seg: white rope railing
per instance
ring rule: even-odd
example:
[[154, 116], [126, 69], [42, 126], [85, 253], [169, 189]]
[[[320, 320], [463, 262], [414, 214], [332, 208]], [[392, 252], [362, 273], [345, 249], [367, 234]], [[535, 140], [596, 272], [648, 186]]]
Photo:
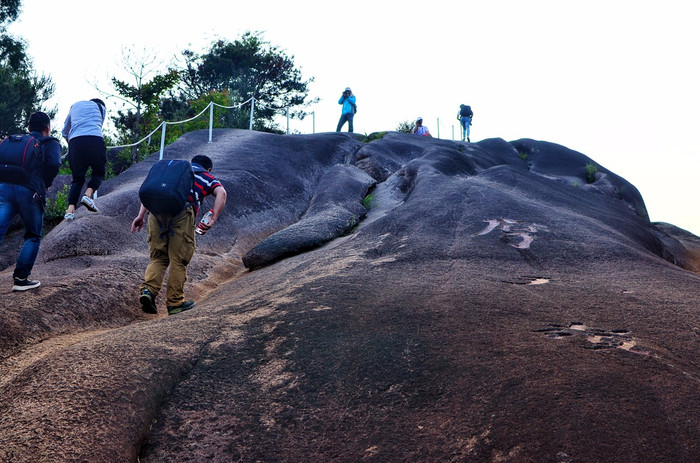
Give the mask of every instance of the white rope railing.
[[148, 143], [150, 146], [150, 137], [160, 129], [161, 131], [161, 139], [159, 159], [163, 159], [163, 154], [165, 142], [166, 129], [168, 125], [173, 125], [186, 123], [198, 118], [208, 110], [209, 110], [209, 139], [208, 143], [212, 143], [213, 121], [213, 112], [214, 106], [226, 109], [240, 108], [250, 102], [251, 106], [249, 126], [249, 129], [252, 130], [254, 111], [254, 106], [255, 98], [253, 97], [244, 102], [237, 105], [229, 106], [221, 105], [212, 101], [198, 114], [185, 120], [169, 122], [171, 121], [163, 121], [150, 133], [140, 140], [134, 143], [107, 147], [107, 149], [115, 149], [126, 148], [136, 146], [148, 139]]

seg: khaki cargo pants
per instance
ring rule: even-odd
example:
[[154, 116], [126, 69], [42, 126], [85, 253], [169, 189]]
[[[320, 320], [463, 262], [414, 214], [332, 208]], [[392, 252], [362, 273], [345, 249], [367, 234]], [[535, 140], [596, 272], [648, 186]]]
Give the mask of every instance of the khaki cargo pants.
[[184, 302], [184, 287], [187, 277], [187, 266], [190, 262], [195, 250], [195, 214], [191, 206], [173, 219], [171, 227], [172, 231], [167, 233], [161, 238], [161, 231], [154, 214], [149, 214], [147, 227], [148, 233], [147, 240], [150, 252], [150, 261], [146, 269], [143, 283], [139, 290], [148, 289], [156, 297], [161, 289], [166, 270], [170, 268], [167, 284], [166, 295], [166, 305], [170, 307], [179, 305]]

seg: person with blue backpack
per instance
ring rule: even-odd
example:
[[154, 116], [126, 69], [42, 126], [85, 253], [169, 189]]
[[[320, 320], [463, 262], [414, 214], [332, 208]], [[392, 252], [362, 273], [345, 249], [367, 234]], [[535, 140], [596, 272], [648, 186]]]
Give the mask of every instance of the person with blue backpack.
[[460, 109], [457, 115], [457, 119], [461, 122], [460, 123], [462, 130], [462, 141], [470, 142], [470, 126], [472, 125], [473, 111], [469, 105], [460, 104]]
[[61, 147], [57, 139], [50, 136], [50, 117], [44, 112], [36, 112], [30, 115], [28, 127], [30, 134], [7, 136], [0, 144], [0, 243], [2, 242], [14, 216], [18, 214], [24, 227], [24, 242], [20, 251], [13, 274], [13, 291], [26, 291], [40, 286], [40, 282], [29, 280], [40, 247], [47, 190], [52, 184], [59, 170], [61, 162]]
[[183, 160], [162, 160], [153, 165], [139, 191], [141, 203], [139, 213], [132, 223], [131, 228], [132, 233], [140, 231], [146, 222], [145, 217], [148, 212], [147, 229], [150, 260], [145, 272], [143, 282], [140, 287], [140, 304], [144, 313], [157, 314], [155, 300], [160, 291], [166, 270], [170, 268], [166, 291], [166, 305], [169, 316], [194, 308], [195, 302], [185, 300], [184, 287], [187, 277], [187, 266], [193, 257], [195, 249], [195, 219], [202, 201], [207, 195], [215, 196], [214, 204], [206, 220], [197, 225], [199, 235], [205, 234], [217, 221], [225, 206], [227, 194], [223, 186], [211, 173], [213, 162], [208, 156], [198, 155], [192, 158], [191, 163]]

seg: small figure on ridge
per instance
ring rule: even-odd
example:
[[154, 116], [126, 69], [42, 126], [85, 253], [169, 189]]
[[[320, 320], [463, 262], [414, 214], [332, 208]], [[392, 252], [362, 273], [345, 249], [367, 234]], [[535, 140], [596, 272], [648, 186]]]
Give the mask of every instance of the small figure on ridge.
[[432, 137], [432, 136], [429, 132], [428, 128], [423, 125], [423, 119], [422, 117], [418, 117], [415, 124], [411, 130], [411, 133], [414, 134], [422, 136]]
[[351, 90], [348, 86], [337, 103], [342, 105], [341, 116], [335, 132], [340, 132], [345, 122], [348, 122], [348, 132], [353, 134], [354, 128], [353, 124], [354, 114], [357, 112], [356, 99]]
[[462, 129], [462, 141], [465, 141], [470, 142], [470, 127], [472, 124], [473, 113], [471, 107], [468, 105], [461, 104], [460, 109], [458, 113], [457, 118], [460, 122]]

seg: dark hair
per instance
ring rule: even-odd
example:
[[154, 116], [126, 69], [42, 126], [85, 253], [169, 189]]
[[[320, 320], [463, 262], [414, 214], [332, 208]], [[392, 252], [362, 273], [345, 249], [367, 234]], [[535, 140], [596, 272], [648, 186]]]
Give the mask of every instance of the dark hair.
[[46, 113], [42, 112], [35, 112], [30, 115], [28, 126], [29, 132], [41, 132], [45, 130], [50, 124], [50, 117]]
[[211, 159], [207, 156], [203, 155], [197, 155], [193, 157], [191, 161], [193, 164], [197, 164], [204, 168], [204, 169], [209, 170], [213, 168], [213, 163]]
[[106, 106], [104, 102], [100, 99], [98, 98], [94, 98], [90, 100], [90, 101], [94, 102], [106, 108]]

